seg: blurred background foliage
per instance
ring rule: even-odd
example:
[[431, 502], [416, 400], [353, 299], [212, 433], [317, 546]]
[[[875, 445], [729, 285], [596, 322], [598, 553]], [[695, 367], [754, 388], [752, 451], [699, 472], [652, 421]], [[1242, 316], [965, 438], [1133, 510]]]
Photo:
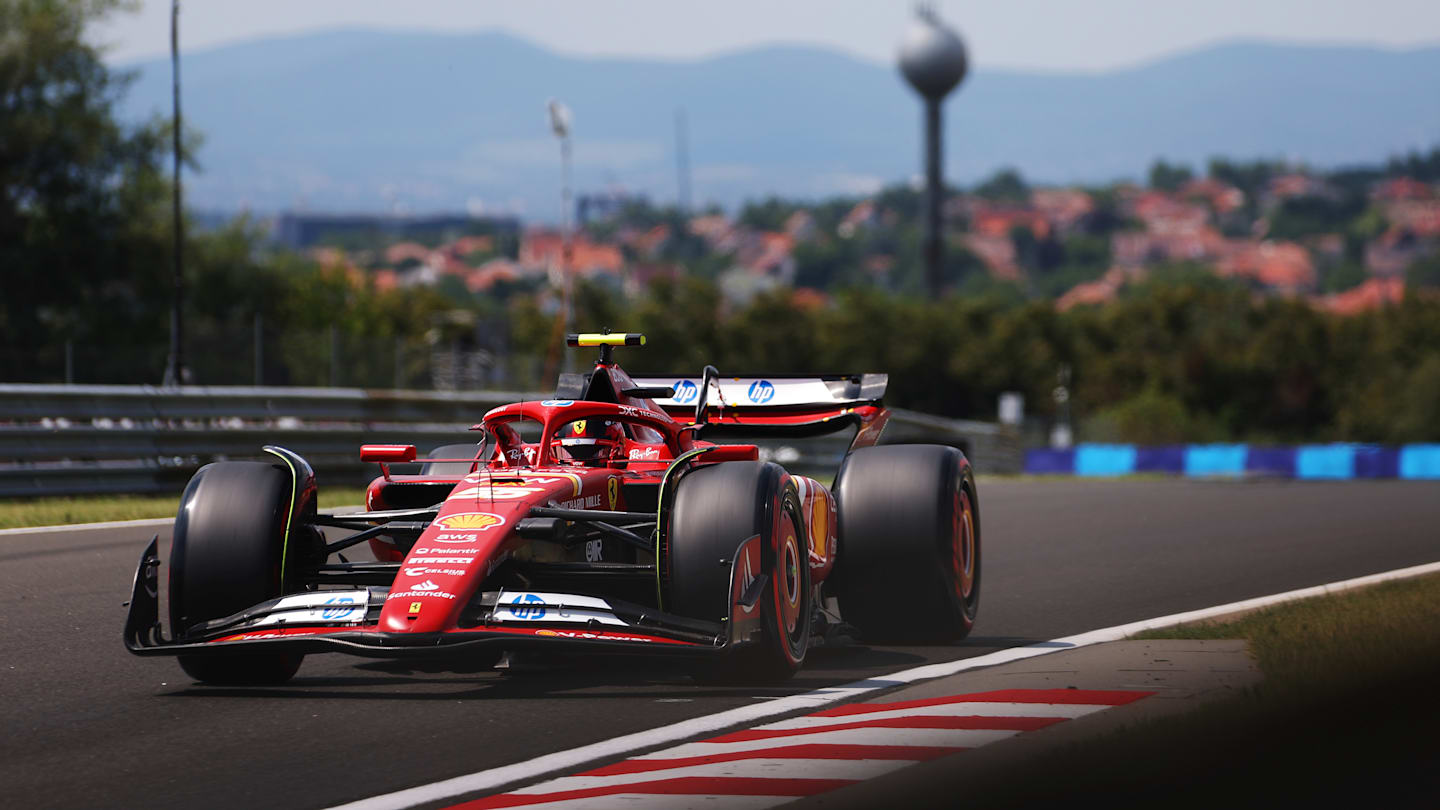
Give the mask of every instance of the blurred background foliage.
[[[803, 248], [799, 284], [836, 290], [828, 302], [805, 301], [783, 288], [727, 308], [704, 255], [682, 241], [674, 249], [685, 274], [657, 279], [630, 297], [614, 286], [577, 282], [575, 326], [645, 332], [650, 345], [621, 357], [634, 372], [696, 374], [707, 361], [729, 374], [888, 371], [892, 404], [943, 415], [992, 420], [1000, 392], [1020, 391], [1037, 423], [1052, 418], [1058, 368], [1069, 366], [1077, 438], [1155, 443], [1210, 440], [1415, 442], [1440, 440], [1440, 300], [1412, 292], [1399, 305], [1347, 317], [1328, 315], [1300, 301], [1264, 295], [1184, 266], [1166, 268], [1103, 307], [1077, 307], [1061, 314], [1044, 295], [1102, 272], [1109, 256], [1105, 242], [1082, 234], [1063, 244], [1038, 243], [1027, 233], [1013, 235], [1039, 290], [991, 282], [966, 250], [952, 246], [947, 272], [952, 294], [938, 301], [922, 296], [915, 280], [885, 291], [866, 284], [855, 244], [837, 240]], [[111, 74], [82, 35], [85, 22], [120, 5], [112, 0], [0, 0], [0, 381], [61, 382], [69, 364], [78, 383], [158, 383], [163, 376], [168, 336], [171, 271], [166, 121], [123, 127], [111, 113], [126, 77]], [[241, 219], [215, 231], [190, 228], [186, 244], [188, 352], [195, 384], [268, 384], [432, 387], [435, 358], [479, 337], [499, 356], [489, 384], [514, 389], [544, 389], [543, 372], [557, 339], [555, 296], [520, 288], [486, 298], [419, 286], [377, 291], [366, 277], [272, 247], [254, 223]], [[1353, 215], [1356, 199], [1344, 195], [1330, 205], [1282, 211], [1276, 227], [1298, 236]], [[787, 202], [769, 199], [746, 208], [739, 218], [771, 226], [794, 212]], [[1002, 172], [977, 191], [1003, 201], [1026, 192], [1018, 173]], [[1257, 185], [1254, 167], [1221, 163], [1210, 169], [1243, 187]], [[900, 212], [920, 206], [919, 196], [899, 187], [883, 193], [881, 203]], [[1412, 269], [1412, 289], [1440, 283], [1440, 262]], [[918, 234], [902, 235], [896, 257], [902, 268], [914, 265]], [[1187, 170], [1157, 165], [1156, 183], [1178, 184]], [[661, 211], [655, 221], [680, 224], [676, 211]]]

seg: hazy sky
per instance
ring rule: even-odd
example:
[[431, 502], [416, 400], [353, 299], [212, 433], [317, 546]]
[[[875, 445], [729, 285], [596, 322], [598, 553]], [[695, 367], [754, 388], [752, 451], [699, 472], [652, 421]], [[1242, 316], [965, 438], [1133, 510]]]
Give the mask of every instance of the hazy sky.
[[[825, 45], [876, 61], [888, 62], [915, 4], [909, 0], [728, 0], [699, 3], [680, 0], [251, 0], [190, 0], [182, 3], [182, 41], [185, 50], [208, 48], [240, 40], [348, 26], [446, 31], [505, 30], [565, 54], [692, 58], [763, 44], [782, 42]], [[1254, 38], [1296, 42], [1363, 43], [1399, 48], [1440, 43], [1440, 2], [1433, 0], [1024, 0], [948, 0], [932, 3], [966, 40], [975, 66], [1049, 70], [1104, 70], [1223, 40]], [[118, 15], [94, 34], [110, 46], [111, 61], [126, 62], [167, 54], [169, 0], [142, 0], [140, 13]]]

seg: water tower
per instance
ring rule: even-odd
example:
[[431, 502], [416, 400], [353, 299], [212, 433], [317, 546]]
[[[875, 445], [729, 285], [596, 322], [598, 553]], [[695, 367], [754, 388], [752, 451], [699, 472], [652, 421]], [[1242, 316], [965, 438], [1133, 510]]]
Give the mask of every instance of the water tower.
[[964, 78], [967, 68], [966, 50], [958, 35], [940, 21], [932, 8], [921, 5], [917, 10], [917, 17], [906, 33], [900, 47], [899, 66], [906, 79], [923, 98], [925, 107], [926, 197], [926, 228], [924, 249], [927, 285], [932, 296], [940, 295], [943, 246], [942, 212], [944, 196], [941, 102]]

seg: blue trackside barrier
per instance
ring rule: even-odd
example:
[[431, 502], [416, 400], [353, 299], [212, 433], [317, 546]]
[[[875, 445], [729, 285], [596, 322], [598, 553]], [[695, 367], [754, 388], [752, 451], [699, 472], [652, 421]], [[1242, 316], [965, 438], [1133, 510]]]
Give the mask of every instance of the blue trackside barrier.
[[1397, 462], [1398, 477], [1410, 479], [1440, 479], [1440, 445], [1407, 445], [1399, 450]]
[[1440, 480], [1440, 444], [1408, 445], [1400, 447], [1338, 443], [1292, 447], [1227, 444], [1152, 446], [1101, 444], [1081, 444], [1071, 449], [1060, 450], [1040, 448], [1026, 451], [1025, 473], [1037, 475], [1074, 475], [1084, 477], [1114, 477], [1140, 473], [1180, 475], [1201, 478], [1228, 477], [1267, 477], [1318, 480], [1385, 479]]

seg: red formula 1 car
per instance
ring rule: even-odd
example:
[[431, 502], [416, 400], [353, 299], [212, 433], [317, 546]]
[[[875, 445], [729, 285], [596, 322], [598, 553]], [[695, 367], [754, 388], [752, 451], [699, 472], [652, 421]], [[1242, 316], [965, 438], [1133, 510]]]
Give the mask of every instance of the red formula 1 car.
[[[392, 474], [389, 465], [416, 461], [414, 446], [365, 445], [360, 458], [379, 463], [382, 475], [369, 486], [365, 513], [317, 514], [315, 476], [304, 459], [280, 447], [266, 447], [272, 460], [215, 462], [198, 471], [185, 490], [174, 526], [169, 575], [170, 639], [160, 626], [158, 545], [153, 540], [140, 560], [124, 632], [127, 649], [139, 655], [177, 655], [184, 671], [203, 683], [276, 683], [290, 679], [307, 653], [334, 651], [374, 657], [442, 656], [485, 667], [508, 651], [532, 649], [692, 656], [697, 677], [748, 682], [787, 678], [800, 667], [813, 640], [845, 623], [869, 640], [950, 641], [967, 635], [978, 610], [981, 544], [974, 476], [962, 452], [943, 445], [876, 445], [886, 424], [885, 375], [723, 378], [709, 365], [700, 378], [631, 379], [613, 360], [614, 347], [644, 344], [640, 334], [570, 335], [570, 346], [598, 346], [600, 358], [591, 373], [562, 376], [556, 399], [512, 403], [484, 414], [478, 443], [440, 448], [416, 475]], [[725, 434], [809, 436], [848, 428], [857, 430], [832, 488], [759, 459], [756, 445], [707, 442]], [[346, 562], [341, 551], [368, 542], [376, 561]], [[348, 536], [329, 540], [320, 527], [349, 529]]]

